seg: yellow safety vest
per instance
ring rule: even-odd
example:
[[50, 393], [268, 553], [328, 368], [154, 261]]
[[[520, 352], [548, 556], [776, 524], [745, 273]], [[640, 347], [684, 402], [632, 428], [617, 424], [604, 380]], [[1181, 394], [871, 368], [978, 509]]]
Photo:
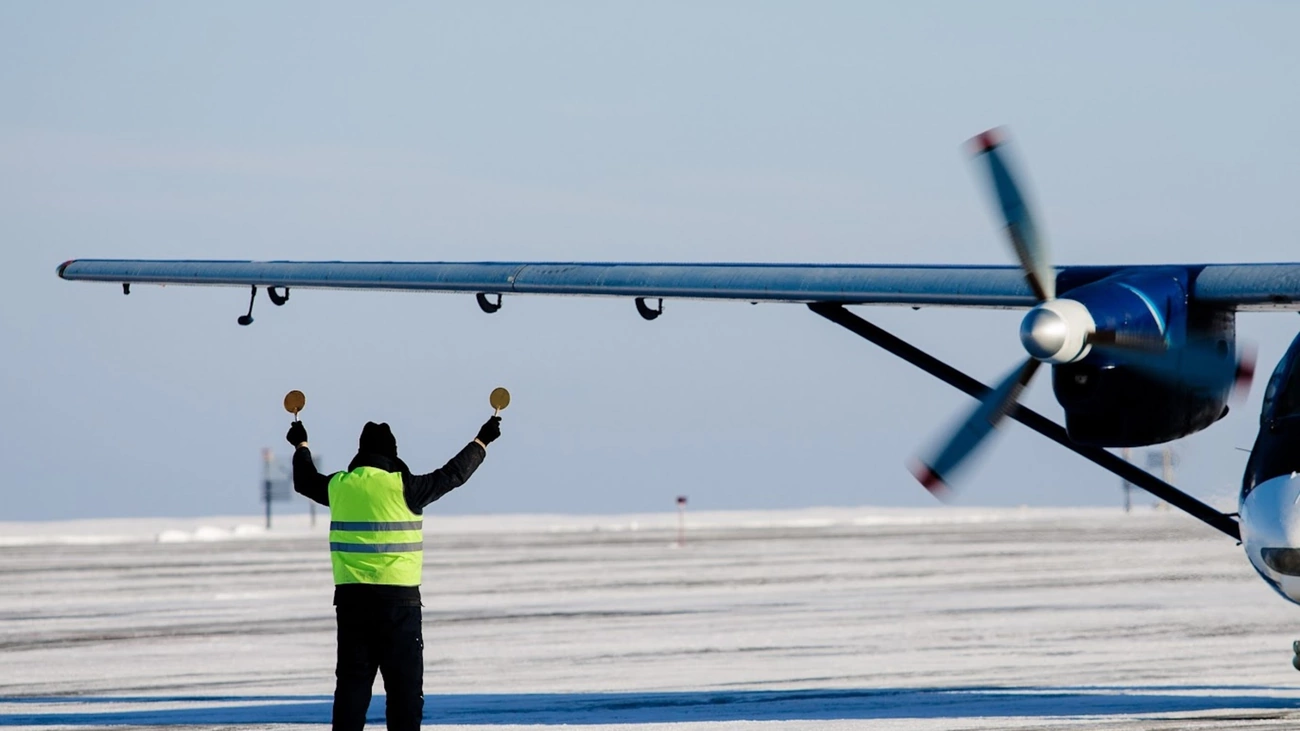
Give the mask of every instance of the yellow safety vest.
[[411, 511], [405, 501], [401, 474], [370, 467], [360, 467], [351, 471], [334, 475], [329, 482], [328, 491], [331, 518], [330, 533], [330, 551], [335, 584], [373, 584], [403, 586], [419, 586], [422, 574], [422, 516]]

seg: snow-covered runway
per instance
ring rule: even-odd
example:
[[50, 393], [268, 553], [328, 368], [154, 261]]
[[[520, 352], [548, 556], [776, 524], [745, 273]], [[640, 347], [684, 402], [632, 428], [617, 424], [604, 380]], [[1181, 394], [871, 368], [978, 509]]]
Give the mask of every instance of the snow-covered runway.
[[[608, 728], [1290, 728], [1300, 723], [1300, 674], [1290, 667], [1290, 640], [1300, 637], [1300, 610], [1277, 597], [1256, 577], [1233, 542], [1177, 514], [1099, 510], [861, 509], [693, 515], [685, 547], [675, 546], [674, 516], [530, 516], [429, 518], [426, 522], [426, 725], [474, 728], [569, 724]], [[0, 525], [0, 726], [64, 727], [197, 725], [254, 727], [328, 723], [333, 678], [333, 619], [324, 527], [308, 528], [304, 518], [281, 519], [269, 535], [248, 518]], [[376, 696], [371, 718], [382, 728], [382, 697]]]

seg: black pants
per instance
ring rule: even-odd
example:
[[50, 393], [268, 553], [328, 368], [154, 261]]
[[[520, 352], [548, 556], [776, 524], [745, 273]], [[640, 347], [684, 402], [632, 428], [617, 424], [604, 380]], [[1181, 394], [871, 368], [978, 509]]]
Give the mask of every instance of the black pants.
[[336, 606], [338, 632], [336, 678], [332, 724], [335, 731], [355, 731], [363, 728], [377, 669], [382, 673], [387, 700], [386, 718], [389, 731], [418, 731], [423, 713], [423, 647], [420, 606], [408, 606], [379, 601]]

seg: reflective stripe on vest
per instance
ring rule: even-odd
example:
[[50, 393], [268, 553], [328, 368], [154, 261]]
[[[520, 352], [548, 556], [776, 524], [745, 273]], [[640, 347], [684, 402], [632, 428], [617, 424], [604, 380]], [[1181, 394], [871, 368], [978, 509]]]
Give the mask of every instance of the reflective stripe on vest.
[[401, 474], [370, 467], [360, 467], [353, 471], [334, 475], [329, 482], [330, 524], [330, 550], [335, 584], [375, 584], [417, 587], [421, 583], [422, 565], [422, 516], [411, 512], [405, 501]]
[[422, 543], [382, 544], [356, 544], [331, 542], [330, 547], [332, 552], [373, 553], [390, 553], [422, 551]]

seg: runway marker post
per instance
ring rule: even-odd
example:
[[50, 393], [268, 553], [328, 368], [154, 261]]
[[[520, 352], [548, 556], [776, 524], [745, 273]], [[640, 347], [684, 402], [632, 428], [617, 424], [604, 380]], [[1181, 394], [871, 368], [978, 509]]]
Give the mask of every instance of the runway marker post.
[[684, 518], [685, 508], [687, 504], [687, 497], [683, 495], [676, 497], [677, 512], [678, 514], [678, 534], [676, 546], [680, 547], [684, 546], [685, 539], [684, 528]]

